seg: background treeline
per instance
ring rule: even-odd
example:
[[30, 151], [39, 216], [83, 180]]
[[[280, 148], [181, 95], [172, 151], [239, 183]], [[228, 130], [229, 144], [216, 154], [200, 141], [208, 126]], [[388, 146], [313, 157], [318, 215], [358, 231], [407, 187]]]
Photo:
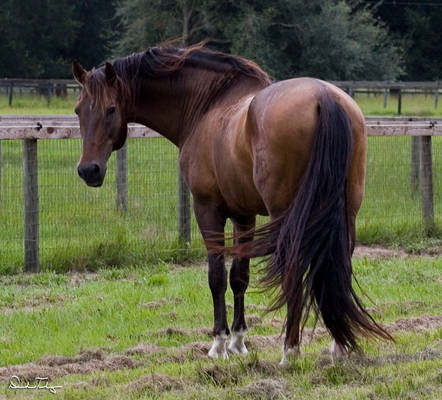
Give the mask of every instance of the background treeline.
[[442, 2], [438, 0], [413, 1], [405, 0], [308, 0], [129, 0], [5, 0], [0, 3], [0, 77], [41, 78], [71, 78], [70, 63], [75, 58], [88, 68], [101, 64], [108, 58], [120, 57], [166, 41], [176, 45], [186, 45], [206, 40], [208, 47], [227, 52], [238, 54], [256, 61], [276, 79], [305, 75], [338, 80], [360, 79], [369, 80], [395, 79], [410, 80], [433, 80], [439, 78], [442, 61]]

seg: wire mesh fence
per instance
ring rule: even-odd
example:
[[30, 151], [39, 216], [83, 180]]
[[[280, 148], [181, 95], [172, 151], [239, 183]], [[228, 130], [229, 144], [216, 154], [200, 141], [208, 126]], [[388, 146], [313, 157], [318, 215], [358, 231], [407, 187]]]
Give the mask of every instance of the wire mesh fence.
[[[121, 212], [116, 205], [115, 154], [110, 159], [104, 185], [100, 188], [89, 188], [77, 177], [76, 166], [81, 150], [81, 140], [38, 140], [38, 158], [40, 263], [43, 269], [94, 269], [102, 265], [140, 264], [155, 260], [175, 260], [184, 257], [195, 257], [204, 255], [203, 243], [194, 218], [191, 225], [191, 243], [183, 245], [178, 239], [177, 181], [178, 177], [177, 149], [165, 139], [161, 138], [128, 139], [128, 196], [127, 211]], [[422, 219], [422, 204], [420, 191], [413, 191], [410, 179], [411, 173], [411, 137], [369, 137], [368, 145], [366, 194], [358, 219], [358, 239], [365, 242], [399, 243], [413, 240], [425, 234]], [[23, 198], [22, 145], [20, 140], [2, 140], [0, 232], [0, 271], [9, 272], [21, 269], [24, 261], [23, 248]], [[442, 157], [442, 137], [432, 137], [433, 159], [434, 205], [436, 231], [442, 227], [441, 209], [442, 203], [441, 181]], [[264, 223], [268, 219], [259, 217], [259, 223]]]

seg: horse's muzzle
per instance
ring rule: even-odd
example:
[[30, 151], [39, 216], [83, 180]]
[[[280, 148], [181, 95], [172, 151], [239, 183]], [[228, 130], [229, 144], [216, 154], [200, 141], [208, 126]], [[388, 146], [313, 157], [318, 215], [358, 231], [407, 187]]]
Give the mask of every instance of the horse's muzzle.
[[103, 183], [105, 172], [98, 164], [94, 162], [89, 162], [91, 163], [79, 164], [77, 168], [78, 174], [85, 182], [88, 186], [97, 187], [101, 186]]

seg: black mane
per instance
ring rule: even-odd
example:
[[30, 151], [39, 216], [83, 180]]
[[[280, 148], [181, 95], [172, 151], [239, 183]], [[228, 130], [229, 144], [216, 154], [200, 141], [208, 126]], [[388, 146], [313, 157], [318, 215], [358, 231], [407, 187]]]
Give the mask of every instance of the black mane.
[[[211, 101], [215, 101], [224, 93], [238, 82], [246, 78], [255, 85], [261, 87], [268, 86], [271, 82], [268, 76], [257, 64], [241, 57], [208, 50], [201, 45], [197, 45], [182, 49], [171, 47], [152, 47], [144, 52], [136, 53], [124, 58], [113, 60], [112, 63], [122, 83], [122, 89], [125, 93], [124, 98], [129, 101], [136, 102], [138, 97], [142, 79], [167, 77], [181, 70], [185, 67], [213, 71], [221, 75], [221, 79], [217, 81], [216, 85], [213, 85], [213, 78], [209, 78], [206, 84], [210, 89]], [[91, 71], [84, 86], [85, 90], [93, 100], [94, 104], [104, 107], [107, 97], [105, 80], [104, 67]], [[204, 75], [195, 73], [195, 79], [208, 79]]]
[[221, 73], [235, 72], [240, 76], [246, 76], [256, 80], [263, 84], [269, 84], [270, 80], [267, 74], [257, 65], [253, 62], [238, 56], [230, 55], [218, 52], [213, 52], [198, 45], [183, 49], [170, 46], [166, 47], [154, 47], [150, 48], [144, 52], [134, 54], [125, 58], [114, 60], [113, 64], [119, 76], [125, 80], [129, 80], [135, 77], [145, 77], [154, 78], [168, 76], [181, 69], [185, 66], [204, 69]]

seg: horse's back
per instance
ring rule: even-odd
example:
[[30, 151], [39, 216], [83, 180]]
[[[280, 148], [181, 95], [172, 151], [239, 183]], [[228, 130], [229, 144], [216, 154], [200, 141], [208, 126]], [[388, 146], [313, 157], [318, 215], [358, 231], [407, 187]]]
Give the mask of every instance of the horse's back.
[[292, 201], [310, 158], [314, 137], [318, 122], [318, 110], [319, 98], [324, 91], [328, 91], [342, 106], [348, 115], [352, 125], [354, 149], [349, 174], [349, 180], [354, 185], [350, 200], [358, 210], [362, 198], [365, 179], [365, 127], [364, 118], [359, 108], [352, 98], [335, 86], [319, 80], [310, 78], [297, 78], [276, 83], [266, 88], [257, 94], [251, 103], [248, 115], [248, 126], [253, 151], [254, 173], [254, 182], [271, 216], [276, 216], [288, 208]]

